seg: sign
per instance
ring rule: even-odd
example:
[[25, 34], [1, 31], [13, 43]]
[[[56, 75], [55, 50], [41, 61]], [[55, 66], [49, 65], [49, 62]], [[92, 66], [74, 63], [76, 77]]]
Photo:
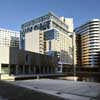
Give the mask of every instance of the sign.
[[25, 33], [30, 32], [32, 32], [32, 30], [45, 30], [50, 28], [50, 21], [46, 21], [41, 23], [40, 23], [30, 27], [28, 27], [22, 31]]

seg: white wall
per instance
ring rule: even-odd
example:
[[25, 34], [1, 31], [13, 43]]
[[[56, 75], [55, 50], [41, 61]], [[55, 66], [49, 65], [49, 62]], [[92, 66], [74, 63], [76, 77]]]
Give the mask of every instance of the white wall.
[[9, 64], [9, 47], [0, 47], [0, 74], [1, 72], [1, 64]]
[[[38, 30], [37, 31], [33, 31], [25, 34], [25, 50], [27, 50], [27, 51], [36, 52], [36, 53], [41, 53], [40, 51], [40, 31]], [[44, 42], [43, 39], [41, 39], [43, 41], [42, 43]], [[44, 38], [42, 37], [42, 38]], [[42, 52], [42, 53], [44, 53]]]
[[0, 63], [4, 63], [8, 64], [9, 62], [9, 47], [0, 47]]
[[60, 17], [60, 20], [64, 22], [68, 27], [68, 31], [71, 32], [73, 32], [74, 27], [73, 22], [73, 18], [68, 18]]

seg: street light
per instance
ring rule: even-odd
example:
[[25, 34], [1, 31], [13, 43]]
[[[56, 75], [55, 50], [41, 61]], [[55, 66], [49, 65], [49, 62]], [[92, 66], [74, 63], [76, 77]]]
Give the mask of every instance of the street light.
[[72, 41], [73, 53], [73, 62], [74, 72], [73, 70], [74, 74], [74, 81], [76, 81], [76, 69], [75, 58], [76, 60], [75, 55], [75, 33], [74, 31], [72, 37]]

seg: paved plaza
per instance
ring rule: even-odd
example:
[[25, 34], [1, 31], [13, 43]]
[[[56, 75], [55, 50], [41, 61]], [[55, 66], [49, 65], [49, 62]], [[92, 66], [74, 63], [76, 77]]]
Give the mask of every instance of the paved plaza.
[[9, 100], [7, 99], [6, 99], [0, 96], [0, 100]]
[[55, 96], [56, 96], [67, 99], [68, 100], [98, 100], [95, 98], [99, 95], [100, 91], [100, 84], [98, 83], [82, 82], [69, 81], [63, 80], [59, 80], [43, 79], [37, 79], [35, 80], [16, 81], [12, 83], [22, 87], [28, 88], [32, 90], [34, 90], [48, 94]]

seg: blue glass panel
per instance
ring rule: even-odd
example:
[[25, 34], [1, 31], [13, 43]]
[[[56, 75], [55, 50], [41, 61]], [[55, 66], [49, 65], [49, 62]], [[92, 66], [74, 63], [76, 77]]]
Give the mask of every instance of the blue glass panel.
[[54, 29], [50, 30], [45, 32], [45, 39], [48, 40], [57, 39], [58, 35], [58, 32]]

